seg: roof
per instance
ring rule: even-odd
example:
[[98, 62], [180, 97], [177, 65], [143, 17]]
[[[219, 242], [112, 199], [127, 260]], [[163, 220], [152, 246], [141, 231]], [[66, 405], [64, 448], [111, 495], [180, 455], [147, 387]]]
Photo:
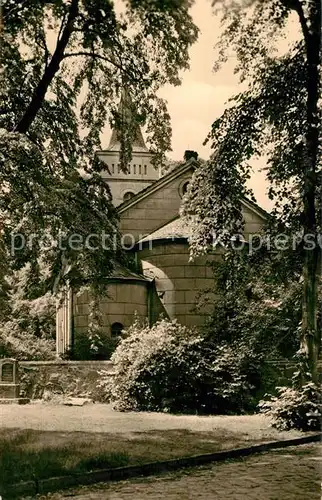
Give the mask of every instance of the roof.
[[[155, 231], [138, 241], [137, 245], [151, 241], [161, 240], [165, 241], [166, 240], [170, 241], [181, 240], [188, 240], [193, 234], [194, 229], [193, 224], [193, 219], [183, 216], [179, 216], [174, 219], [168, 223], [162, 226]], [[248, 243], [242, 236], [239, 240]], [[231, 238], [232, 241], [236, 240], [236, 235]]]
[[246, 206], [247, 206], [257, 213], [262, 217], [265, 219], [269, 217], [270, 215], [266, 210], [261, 207], [254, 201], [248, 198], [244, 197], [243, 196], [242, 203]]
[[[130, 96], [128, 92], [123, 88], [119, 107], [118, 112], [120, 116], [122, 126], [123, 126], [132, 121], [133, 111], [133, 104]], [[135, 131], [134, 139], [132, 145], [133, 151], [138, 152], [148, 152], [148, 149], [145, 143], [142, 133], [141, 129], [138, 123], [134, 123]], [[120, 135], [120, 131], [113, 127], [112, 133], [107, 151], [112, 151], [119, 152], [121, 149]]]
[[[145, 144], [141, 130], [139, 126], [137, 124], [135, 133], [135, 137], [132, 143], [132, 152], [150, 152]], [[114, 128], [113, 128], [111, 137], [109, 145], [106, 151], [109, 151], [120, 152], [121, 148], [121, 144], [119, 138], [119, 134], [120, 132]]]
[[180, 217], [176, 217], [176, 218], [140, 240], [138, 244], [154, 240], [171, 240], [173, 241], [177, 239], [188, 239], [192, 234], [193, 229], [191, 221], [186, 217]]
[[142, 275], [134, 272], [130, 270], [126, 267], [117, 262], [114, 262], [114, 268], [111, 274], [108, 278], [109, 279], [120, 279], [138, 281], [144, 281], [149, 282], [152, 280]]

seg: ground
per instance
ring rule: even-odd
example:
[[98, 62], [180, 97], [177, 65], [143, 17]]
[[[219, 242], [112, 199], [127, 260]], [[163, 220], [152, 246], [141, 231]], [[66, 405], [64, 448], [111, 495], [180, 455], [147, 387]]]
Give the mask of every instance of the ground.
[[91, 404], [80, 407], [70, 407], [61, 405], [43, 404], [30, 404], [25, 406], [9, 405], [0, 405], [0, 428], [7, 428], [31, 429], [44, 431], [85, 432], [102, 432], [127, 434], [137, 432], [160, 431], [185, 429], [192, 432], [230, 431], [245, 435], [245, 440], [262, 439], [270, 440], [281, 439], [289, 439], [303, 434], [296, 431], [281, 432], [271, 428], [269, 420], [262, 415], [228, 416], [209, 416], [175, 415], [162, 413], [144, 412], [121, 412], [113, 411], [110, 405], [102, 404]]
[[143, 479], [133, 479], [117, 483], [103, 484], [38, 497], [39, 499], [58, 500], [72, 497], [76, 500], [193, 500], [245, 500], [317, 500], [321, 498], [320, 484], [321, 480], [321, 458], [319, 446], [315, 445], [304, 445], [252, 456], [245, 459], [215, 464], [205, 467], [200, 467], [170, 474]]
[[[261, 415], [227, 416], [209, 416], [177, 415], [142, 412], [116, 412], [108, 405], [94, 404], [78, 407], [39, 403], [22, 406], [14, 405], [0, 405], [0, 483], [10, 484], [29, 479], [34, 475], [39, 478], [58, 476], [97, 469], [139, 464], [153, 461], [213, 452], [225, 449], [231, 449], [268, 441], [288, 439], [304, 435], [297, 431], [280, 432], [270, 426], [269, 418]], [[297, 479], [308, 474], [313, 482], [315, 462], [293, 452], [292, 463], [288, 463], [287, 453], [283, 450], [284, 458], [275, 453], [266, 456], [270, 466], [260, 467], [262, 457], [254, 458], [255, 462], [238, 462], [239, 466], [227, 463], [223, 468], [203, 469], [189, 473], [187, 477], [187, 494], [182, 478], [171, 476], [171, 481], [162, 486], [160, 480], [123, 483], [125, 496], [120, 496], [116, 485], [97, 496], [79, 496], [85, 499], [95, 498], [116, 500], [126, 498], [161, 499], [163, 487], [169, 488], [169, 498], [212, 498], [214, 492], [217, 498], [238, 498], [228, 489], [228, 496], [223, 496], [230, 482], [229, 475], [233, 475], [237, 490], [242, 487], [253, 488], [250, 478], [254, 478], [256, 488], [266, 488], [275, 479], [280, 483], [289, 476], [291, 466], [300, 470], [289, 479], [294, 490]], [[220, 481], [213, 480], [214, 472], [222, 474]], [[204, 496], [195, 496], [197, 491], [205, 491]], [[302, 481], [300, 486], [309, 490], [308, 485]], [[258, 496], [253, 498], [279, 498]], [[131, 493], [125, 495], [128, 487]]]

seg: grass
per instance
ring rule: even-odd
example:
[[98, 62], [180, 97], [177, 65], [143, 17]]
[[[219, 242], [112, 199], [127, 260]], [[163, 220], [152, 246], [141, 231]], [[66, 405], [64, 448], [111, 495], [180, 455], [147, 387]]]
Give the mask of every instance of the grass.
[[119, 467], [129, 464], [129, 457], [127, 453], [110, 451], [103, 448], [93, 447], [83, 439], [73, 439], [72, 435], [63, 443], [61, 437], [49, 432], [50, 437], [34, 431], [10, 431], [6, 431], [6, 437], [2, 437], [0, 443], [0, 484], [10, 484], [35, 478], [41, 479], [56, 476], [84, 472], [96, 469]]
[[236, 448], [272, 440], [277, 437], [265, 432], [251, 432], [247, 427], [247, 431], [242, 432], [234, 426], [234, 430], [219, 428], [208, 431], [196, 431], [185, 429], [154, 430], [142, 432], [106, 433], [92, 432], [49, 431], [13, 429], [0, 429], [0, 486], [14, 483], [35, 478], [42, 479], [51, 477], [130, 465], [137, 465], [148, 462], [178, 458]]
[[194, 432], [186, 430], [173, 430], [142, 432], [133, 433], [126, 435], [102, 433], [67, 432], [3, 429], [0, 432], [0, 484], [11, 484], [37, 477], [38, 479], [84, 472], [93, 470], [140, 464], [152, 461], [163, 460], [204, 453], [209, 453], [224, 449], [245, 445], [245, 438], [241, 435], [236, 433], [219, 431], [210, 433], [206, 432]]

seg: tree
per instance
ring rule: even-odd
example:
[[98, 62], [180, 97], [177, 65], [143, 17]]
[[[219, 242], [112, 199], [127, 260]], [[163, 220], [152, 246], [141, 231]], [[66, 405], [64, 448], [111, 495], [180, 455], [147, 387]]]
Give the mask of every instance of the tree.
[[[14, 270], [29, 265], [28, 295], [32, 298], [49, 290], [56, 292], [67, 282], [76, 285], [87, 280], [99, 282], [101, 275], [108, 275], [113, 266], [112, 260], [121, 256], [117, 225], [118, 221], [109, 189], [99, 174], [104, 167], [94, 153], [100, 146], [100, 134], [107, 120], [117, 129], [122, 137], [122, 167], [131, 159], [131, 143], [137, 124], [145, 122], [156, 162], [162, 161], [166, 150], [170, 147], [170, 124], [165, 102], [156, 96], [158, 88], [167, 82], [179, 84], [179, 70], [188, 67], [188, 47], [197, 39], [197, 31], [188, 12], [190, 1], [172, 0], [168, 2], [137, 0], [125, 1], [119, 13], [111, 0], [7, 0], [2, 5], [1, 54], [2, 70], [0, 130], [0, 175], [2, 232], [6, 247], [8, 267]], [[122, 127], [122, 116], [118, 111], [117, 105], [123, 87], [129, 92], [136, 112], [126, 131]], [[104, 244], [96, 239], [103, 229], [105, 233]], [[89, 246], [87, 239], [91, 234], [94, 244]], [[77, 235], [72, 246], [70, 238]]]
[[246, 345], [254, 352], [262, 354], [267, 360], [288, 359], [296, 355], [300, 346], [299, 323], [301, 319], [301, 291], [303, 284], [301, 277], [301, 265], [302, 257], [290, 250], [281, 254], [272, 251], [263, 244], [262, 248], [250, 254], [247, 248], [237, 252], [233, 250], [225, 252], [222, 260], [212, 263], [215, 280], [214, 289], [211, 290], [211, 296], [202, 296], [202, 300], [209, 302], [212, 298], [212, 310], [207, 322], [206, 333], [215, 343]]
[[[320, 345], [320, 337], [317, 325], [318, 266], [320, 253], [319, 238], [321, 215], [321, 148], [319, 123], [321, 116], [319, 101], [321, 85], [321, 5], [319, 0], [251, 0], [243, 4], [236, 2], [222, 2], [226, 7], [222, 20], [226, 27], [219, 43], [219, 64], [227, 58], [227, 48], [235, 50], [238, 62], [236, 69], [242, 82], [248, 80], [248, 88], [230, 100], [230, 107], [213, 124], [208, 140], [212, 142], [213, 153], [207, 164], [196, 171], [187, 194], [183, 211], [187, 213], [194, 212], [195, 233], [191, 243], [193, 254], [208, 251], [214, 233], [224, 241], [228, 241], [233, 235], [240, 234], [243, 229], [241, 202], [243, 196], [252, 195], [246, 186], [252, 169], [248, 160], [265, 151], [268, 157], [267, 168], [267, 177], [270, 183], [269, 196], [276, 201], [270, 224], [275, 220], [275, 229], [296, 236], [296, 249], [303, 254], [302, 267], [303, 284], [302, 293], [301, 347], [313, 382], [318, 380], [317, 364]], [[278, 42], [285, 33], [290, 18], [298, 19], [299, 37], [284, 54], [277, 51]]]

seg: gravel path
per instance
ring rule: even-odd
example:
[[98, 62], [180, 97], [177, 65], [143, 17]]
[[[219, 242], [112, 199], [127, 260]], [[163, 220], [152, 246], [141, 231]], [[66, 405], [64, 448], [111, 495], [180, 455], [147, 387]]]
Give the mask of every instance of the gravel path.
[[321, 455], [318, 445], [303, 445], [299, 447], [252, 456], [246, 459], [217, 464], [210, 466], [191, 469], [183, 472], [144, 479], [139, 479], [82, 488], [62, 493], [58, 493], [37, 497], [41, 499], [60, 500], [70, 497], [81, 500], [213, 500], [319, 500], [321, 493], [320, 487], [321, 477]]
[[44, 404], [30, 404], [25, 406], [13, 405], [0, 405], [0, 428], [16, 428], [55, 431], [77, 431], [88, 432], [129, 433], [156, 430], [185, 429], [195, 432], [209, 432], [223, 430], [237, 432], [250, 439], [288, 439], [303, 435], [296, 431], [280, 432], [269, 427], [269, 419], [261, 415], [241, 416], [211, 416], [207, 417], [195, 416], [179, 416], [158, 413], [120, 412], [113, 411], [109, 405], [97, 404], [90, 404], [80, 407]]

